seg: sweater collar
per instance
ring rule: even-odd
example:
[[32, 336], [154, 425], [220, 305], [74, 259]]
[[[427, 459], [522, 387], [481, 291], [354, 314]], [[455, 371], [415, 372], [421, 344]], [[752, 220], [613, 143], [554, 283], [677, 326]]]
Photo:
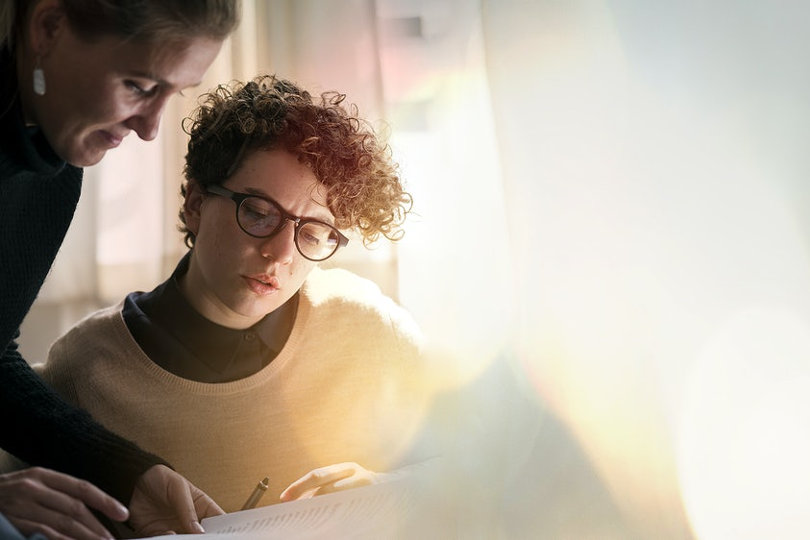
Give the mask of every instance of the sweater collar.
[[279, 354], [292, 330], [298, 306], [298, 294], [251, 327], [243, 330], [230, 329], [213, 323], [198, 313], [181, 293], [177, 280], [187, 272], [190, 252], [178, 264], [171, 278], [149, 293], [134, 293], [127, 298], [133, 301], [124, 307], [123, 315], [128, 327], [141, 347], [151, 359], [165, 370], [187, 379], [211, 383], [237, 380], [258, 372]]

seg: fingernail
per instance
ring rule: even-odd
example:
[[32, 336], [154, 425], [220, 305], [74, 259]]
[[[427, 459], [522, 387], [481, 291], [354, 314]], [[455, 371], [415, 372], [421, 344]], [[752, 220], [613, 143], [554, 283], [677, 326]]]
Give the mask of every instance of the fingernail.
[[192, 532], [199, 533], [205, 533], [204, 529], [201, 524], [197, 521], [193, 521], [191, 522], [190, 523], [190, 529]]

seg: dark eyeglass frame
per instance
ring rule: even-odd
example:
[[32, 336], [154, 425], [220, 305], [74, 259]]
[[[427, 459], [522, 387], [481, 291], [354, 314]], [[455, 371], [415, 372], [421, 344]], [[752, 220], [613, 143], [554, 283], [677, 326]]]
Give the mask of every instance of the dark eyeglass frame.
[[[281, 231], [288, 222], [293, 222], [295, 227], [294, 242], [298, 251], [304, 258], [316, 262], [320, 262], [326, 260], [335, 254], [340, 247], [345, 247], [350, 240], [336, 228], [329, 224], [316, 219], [299, 217], [288, 212], [277, 202], [269, 197], [243, 193], [235, 192], [216, 184], [205, 186], [206, 192], [228, 198], [236, 203], [236, 221], [242, 231], [249, 236], [256, 238], [269, 238]], [[269, 203], [277, 209], [281, 218], [277, 226], [269, 233], [265, 235], [257, 235], [250, 232], [243, 226], [240, 217], [240, 209], [245, 200], [251, 198], [260, 199]], [[299, 234], [301, 227], [309, 223], [315, 223], [332, 229], [337, 235], [338, 241], [333, 251], [325, 257], [318, 259], [307, 256], [302, 250], [299, 244]]]

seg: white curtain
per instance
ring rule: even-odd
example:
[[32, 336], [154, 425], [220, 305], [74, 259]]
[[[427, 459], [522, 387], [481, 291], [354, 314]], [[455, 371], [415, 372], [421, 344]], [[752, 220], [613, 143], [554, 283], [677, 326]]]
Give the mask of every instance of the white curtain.
[[[705, 540], [808, 537], [810, 508], [810, 431], [810, 279], [807, 159], [810, 10], [804, 2], [661, 1], [621, 0], [524, 1], [518, 0], [245, 1], [245, 19], [200, 88], [265, 72], [287, 77], [314, 91], [339, 89], [382, 129], [389, 124], [394, 154], [416, 202], [402, 242], [368, 252], [355, 246], [334, 263], [371, 277], [414, 313], [435, 347], [455, 359], [451, 389], [465, 392], [460, 416], [450, 413], [442, 436], [478, 446], [466, 448], [458, 468], [480, 483], [462, 493], [469, 506], [459, 529], [472, 538], [698, 538]], [[93, 306], [116, 301], [129, 290], [151, 288], [166, 277], [183, 250], [175, 225], [185, 139], [178, 124], [195, 101], [176, 99], [164, 118], [159, 143], [130, 141], [88, 172], [81, 211], [31, 321], [57, 318], [59, 332]], [[31, 350], [46, 351], [50, 331], [28, 320]]]
[[741, 538], [804, 538], [810, 532], [807, 464], [810, 372], [810, 279], [806, 183], [809, 68], [805, 59], [810, 9], [804, 2], [649, 2], [625, 1], [483, 2], [487, 64], [508, 211], [519, 320], [516, 348], [527, 379], [576, 436], [635, 531], [643, 538], [684, 538], [690, 533], [705, 540]]

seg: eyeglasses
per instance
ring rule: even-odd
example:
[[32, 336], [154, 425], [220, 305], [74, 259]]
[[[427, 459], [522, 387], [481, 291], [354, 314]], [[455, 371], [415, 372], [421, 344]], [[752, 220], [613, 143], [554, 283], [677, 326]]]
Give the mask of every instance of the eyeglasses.
[[258, 238], [269, 238], [281, 231], [288, 221], [293, 222], [295, 227], [294, 240], [296, 247], [301, 255], [310, 261], [323, 261], [332, 256], [339, 248], [347, 245], [349, 239], [329, 224], [313, 219], [297, 217], [287, 212], [275, 201], [269, 198], [234, 192], [218, 185], [210, 185], [205, 188], [208, 193], [225, 197], [234, 201], [237, 205], [236, 214], [237, 223], [246, 234]]

